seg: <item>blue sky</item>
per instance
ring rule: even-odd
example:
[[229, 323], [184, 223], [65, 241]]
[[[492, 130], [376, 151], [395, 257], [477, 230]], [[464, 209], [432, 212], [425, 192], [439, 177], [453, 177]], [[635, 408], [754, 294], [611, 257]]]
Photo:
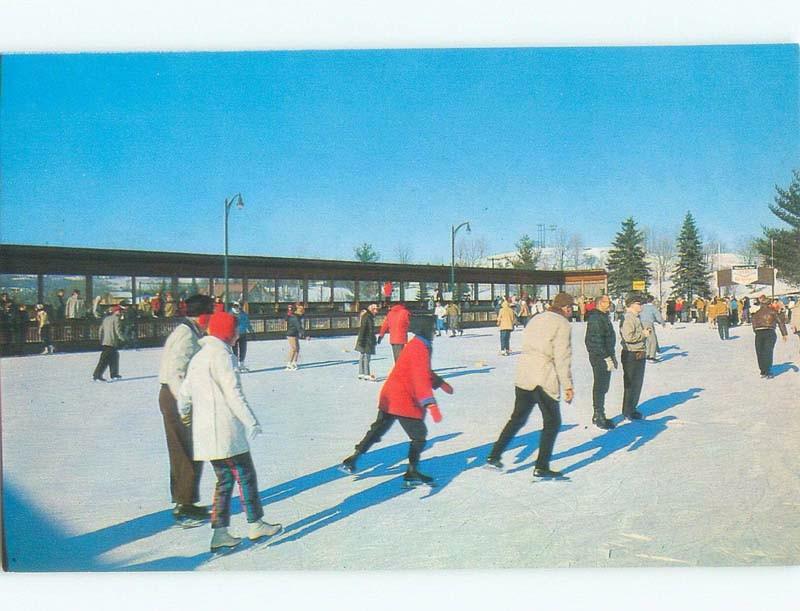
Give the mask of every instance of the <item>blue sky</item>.
[[2, 58], [0, 236], [2, 242], [221, 253], [223, 200], [241, 191], [247, 207], [231, 211], [231, 253], [351, 259], [356, 245], [367, 240], [390, 262], [398, 245], [409, 247], [414, 261], [449, 262], [451, 224], [470, 220], [474, 237], [484, 237], [492, 252], [508, 251], [523, 232], [535, 237], [537, 223], [555, 224], [593, 246], [609, 245], [624, 218], [632, 214], [641, 225], [676, 231], [687, 209], [692, 211], [703, 234], [713, 234], [729, 244], [779, 222], [768, 210], [777, 183], [785, 187], [800, 164], [800, 123], [797, 45], [750, 46], [342, 51], [149, 54], [6, 55]]

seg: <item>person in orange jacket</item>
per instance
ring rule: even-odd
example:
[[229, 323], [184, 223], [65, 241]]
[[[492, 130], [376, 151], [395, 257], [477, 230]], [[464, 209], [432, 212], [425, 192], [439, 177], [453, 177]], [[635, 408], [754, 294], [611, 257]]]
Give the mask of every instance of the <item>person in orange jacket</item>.
[[408, 468], [403, 478], [405, 486], [411, 487], [423, 484], [434, 486], [434, 479], [418, 470], [419, 459], [426, 442], [427, 432], [424, 420], [428, 412], [436, 423], [441, 421], [441, 414], [433, 394], [434, 389], [439, 388], [451, 395], [454, 389], [431, 369], [431, 358], [434, 329], [434, 320], [432, 316], [413, 316], [410, 322], [410, 330], [415, 335], [403, 350], [380, 392], [377, 417], [362, 440], [355, 447], [355, 452], [343, 460], [340, 469], [349, 474], [355, 473], [357, 469], [356, 463], [359, 456], [363, 454], [389, 430], [395, 421], [399, 421], [411, 441], [408, 454]]
[[396, 363], [403, 348], [406, 344], [408, 340], [408, 333], [411, 316], [409, 311], [404, 304], [400, 302], [391, 307], [386, 316], [379, 330], [377, 343], [381, 342], [386, 332], [389, 331], [389, 340], [392, 347], [394, 362]]

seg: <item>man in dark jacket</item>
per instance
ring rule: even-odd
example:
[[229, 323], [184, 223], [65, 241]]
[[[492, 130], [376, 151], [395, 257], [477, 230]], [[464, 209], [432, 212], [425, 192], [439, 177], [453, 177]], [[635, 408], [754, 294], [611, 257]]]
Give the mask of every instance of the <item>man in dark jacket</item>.
[[372, 303], [362, 314], [360, 320], [360, 325], [355, 347], [356, 351], [361, 353], [359, 364], [359, 373], [358, 378], [361, 380], [376, 381], [376, 377], [370, 373], [370, 361], [371, 357], [375, 352], [376, 341], [374, 315], [378, 312], [377, 304]]
[[759, 310], [751, 315], [752, 326], [755, 336], [755, 348], [761, 377], [770, 379], [774, 377], [771, 372], [774, 348], [777, 338], [775, 327], [779, 326], [783, 341], [787, 340], [787, 329], [782, 317], [772, 306], [772, 300], [767, 297], [761, 297]]
[[612, 421], [606, 418], [604, 408], [605, 396], [608, 391], [612, 371], [619, 366], [615, 354], [616, 335], [611, 321], [608, 314], [611, 303], [610, 299], [606, 294], [595, 300], [596, 307], [587, 313], [587, 325], [585, 337], [585, 343], [589, 356], [594, 378], [593, 391], [593, 413], [592, 422], [600, 429], [612, 429], [616, 426]]

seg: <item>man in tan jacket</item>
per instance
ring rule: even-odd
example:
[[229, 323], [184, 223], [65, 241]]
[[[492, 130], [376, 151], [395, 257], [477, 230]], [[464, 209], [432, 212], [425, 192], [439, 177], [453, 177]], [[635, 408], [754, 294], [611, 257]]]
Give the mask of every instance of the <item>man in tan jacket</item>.
[[559, 401], [562, 390], [566, 402], [571, 403], [574, 397], [573, 383], [571, 376], [571, 327], [569, 323], [573, 302], [572, 295], [560, 292], [554, 299], [549, 310], [533, 318], [523, 332], [522, 354], [518, 366], [515, 381], [515, 406], [511, 416], [493, 447], [487, 460], [488, 465], [497, 469], [503, 469], [500, 457], [510, 441], [525, 424], [534, 406], [539, 405], [543, 418], [543, 429], [541, 433], [539, 449], [534, 471], [534, 477], [549, 478], [562, 477], [562, 473], [550, 469], [550, 460], [561, 421]]

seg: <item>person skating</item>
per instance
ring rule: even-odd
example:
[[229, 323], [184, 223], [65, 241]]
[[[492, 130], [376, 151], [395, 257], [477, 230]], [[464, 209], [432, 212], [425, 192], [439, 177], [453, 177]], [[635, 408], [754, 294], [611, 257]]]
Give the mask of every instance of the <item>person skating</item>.
[[639, 317], [643, 326], [648, 332], [646, 340], [646, 359], [654, 362], [658, 361], [659, 346], [655, 328], [656, 323], [661, 324], [663, 328], [666, 324], [658, 309], [654, 304], [654, 298], [651, 294], [644, 298], [644, 303]]
[[639, 317], [642, 307], [642, 297], [635, 294], [626, 299], [626, 312], [620, 330], [622, 349], [621, 358], [623, 370], [624, 389], [622, 411], [623, 416], [629, 420], [636, 420], [643, 419], [643, 415], [637, 409], [642, 388], [645, 370], [646, 358], [646, 339], [649, 331], [644, 328]]
[[434, 334], [434, 320], [432, 316], [413, 316], [410, 322], [410, 330], [415, 336], [406, 344], [380, 392], [377, 416], [364, 437], [355, 447], [355, 452], [343, 460], [340, 467], [344, 472], [353, 473], [357, 471], [357, 459], [363, 454], [387, 432], [397, 420], [410, 439], [408, 455], [408, 467], [403, 479], [405, 485], [433, 484], [433, 478], [419, 471], [418, 466], [421, 453], [426, 443], [427, 431], [424, 420], [428, 412], [436, 423], [441, 420], [441, 414], [433, 394], [433, 389], [440, 388], [449, 394], [453, 392], [452, 387], [431, 370], [432, 345]]
[[389, 331], [389, 339], [392, 349], [394, 362], [396, 363], [402, 350], [408, 340], [408, 333], [411, 317], [410, 313], [403, 302], [396, 304], [390, 308], [379, 330], [377, 343], [381, 342], [386, 332]]
[[612, 371], [618, 368], [618, 363], [615, 355], [616, 335], [609, 314], [612, 300], [605, 294], [595, 300], [595, 308], [587, 310], [587, 325], [585, 337], [585, 343], [593, 373], [593, 412], [592, 423], [601, 429], [607, 430], [615, 427], [614, 423], [605, 416], [605, 397], [609, 388]]
[[124, 335], [122, 329], [120, 314], [121, 310], [120, 306], [116, 305], [111, 308], [111, 313], [106, 316], [101, 323], [99, 334], [99, 338], [102, 349], [100, 357], [93, 374], [93, 381], [105, 381], [103, 375], [107, 367], [110, 369], [110, 375], [112, 380], [119, 379], [122, 377], [119, 373], [119, 347], [124, 341]]
[[201, 350], [192, 358], [179, 392], [178, 407], [183, 421], [191, 424], [194, 459], [211, 461], [217, 478], [214, 494], [211, 522], [213, 533], [209, 549], [214, 552], [237, 546], [242, 540], [229, 534], [231, 494], [237, 483], [249, 527], [248, 538], [253, 541], [278, 534], [283, 526], [263, 521], [264, 514], [248, 440], [261, 434], [261, 428], [244, 395], [237, 367], [237, 359], [232, 350], [238, 335], [238, 324], [234, 315], [226, 312], [215, 312], [209, 320], [208, 335], [200, 340]]
[[163, 419], [170, 467], [170, 489], [171, 499], [174, 504], [173, 518], [184, 527], [199, 526], [210, 517], [208, 508], [195, 505], [200, 499], [199, 488], [204, 462], [193, 459], [191, 427], [182, 422], [178, 409], [177, 398], [191, 359], [200, 349], [200, 340], [205, 334], [204, 328], [208, 323], [201, 324], [200, 318], [210, 315], [213, 310], [213, 299], [205, 295], [194, 295], [186, 300], [186, 317], [168, 336], [163, 349], [159, 372], [160, 389], [158, 398], [159, 406]]
[[375, 354], [376, 341], [375, 324], [374, 317], [377, 313], [379, 309], [377, 304], [374, 303], [369, 305], [365, 311], [361, 314], [360, 321], [359, 330], [356, 341], [355, 350], [361, 353], [359, 360], [359, 372], [358, 379], [376, 382], [376, 377], [370, 372], [370, 364], [371, 356]]
[[239, 337], [234, 348], [234, 353], [238, 359], [238, 368], [240, 372], [248, 372], [249, 370], [244, 363], [247, 351], [247, 333], [253, 331], [250, 321], [249, 315], [241, 308], [239, 302], [233, 301], [230, 306], [231, 313], [237, 317]]
[[543, 427], [533, 476], [537, 478], [562, 478], [562, 473], [550, 469], [550, 461], [561, 421], [559, 401], [563, 392], [566, 403], [572, 403], [574, 392], [571, 374], [571, 327], [568, 320], [572, 313], [573, 297], [566, 293], [559, 293], [555, 297], [549, 310], [533, 318], [522, 333], [522, 354], [517, 369], [515, 380], [515, 402], [512, 414], [491, 450], [487, 460], [488, 466], [502, 470], [501, 456], [510, 441], [525, 424], [534, 406], [538, 405], [543, 415]]
[[510, 337], [516, 322], [516, 317], [512, 308], [508, 301], [504, 299], [501, 303], [499, 312], [497, 316], [497, 325], [500, 330], [500, 354], [504, 356], [510, 355]]
[[729, 331], [730, 322], [727, 301], [722, 298], [715, 297], [712, 303], [709, 307], [709, 321], [716, 325], [721, 340], [730, 340]]
[[441, 335], [441, 332], [446, 330], [447, 309], [441, 302], [437, 302], [436, 306], [434, 310], [434, 314], [436, 318], [435, 334], [437, 337]]
[[774, 377], [771, 372], [774, 348], [777, 338], [775, 327], [779, 326], [782, 336], [782, 341], [787, 341], [788, 332], [782, 317], [772, 306], [773, 302], [769, 297], [761, 297], [759, 310], [751, 315], [751, 320], [755, 338], [755, 349], [761, 377], [770, 379]]
[[452, 301], [451, 300], [446, 308], [447, 320], [447, 326], [450, 337], [455, 337], [457, 333], [463, 336], [463, 330], [461, 327], [461, 323], [460, 319], [461, 313], [459, 305]]
[[288, 311], [287, 322], [287, 338], [289, 345], [289, 356], [286, 368], [287, 371], [298, 370], [298, 362], [300, 351], [300, 344], [299, 340], [305, 338], [305, 331], [303, 314], [305, 310], [303, 304], [298, 304], [296, 307]]
[[36, 319], [40, 335], [40, 341], [42, 342], [44, 349], [42, 354], [52, 354], [55, 352], [55, 348], [51, 340], [51, 328], [48, 314], [43, 304], [36, 304]]

